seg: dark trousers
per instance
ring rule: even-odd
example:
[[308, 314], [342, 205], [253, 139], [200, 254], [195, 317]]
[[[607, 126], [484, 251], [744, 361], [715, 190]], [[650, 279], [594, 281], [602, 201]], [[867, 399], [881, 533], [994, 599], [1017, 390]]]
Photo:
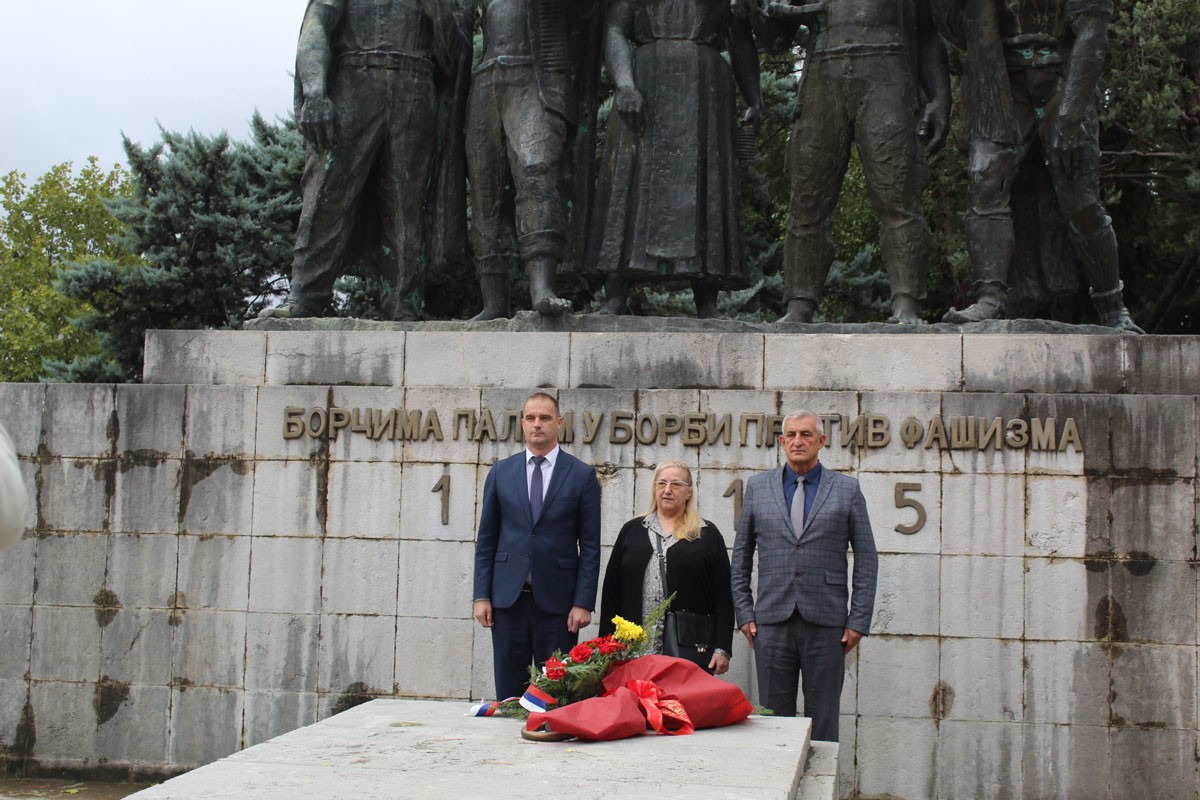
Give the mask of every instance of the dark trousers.
[[783, 623], [758, 625], [755, 641], [755, 659], [760, 703], [779, 716], [797, 716], [796, 699], [799, 680], [802, 676], [805, 715], [812, 719], [812, 740], [838, 741], [840, 698], [843, 685], [845, 656], [841, 642], [845, 628], [816, 625], [809, 622], [795, 612]]
[[492, 634], [497, 700], [522, 695], [529, 683], [529, 666], [535, 662], [539, 667], [558, 649], [564, 654], [578, 642], [578, 635], [567, 631], [566, 614], [545, 612], [537, 608], [530, 591], [522, 591], [514, 604], [507, 608], [494, 608]]

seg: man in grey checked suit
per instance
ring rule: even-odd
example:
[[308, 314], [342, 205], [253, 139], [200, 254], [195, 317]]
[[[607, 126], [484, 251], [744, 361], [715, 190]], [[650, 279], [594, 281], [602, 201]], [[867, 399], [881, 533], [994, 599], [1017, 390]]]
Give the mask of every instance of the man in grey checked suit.
[[[837, 742], [845, 657], [869, 631], [875, 596], [878, 560], [865, 501], [857, 480], [821, 467], [817, 456], [825, 441], [819, 417], [806, 410], [786, 416], [779, 441], [787, 462], [783, 467], [754, 475], [747, 483], [732, 556], [732, 585], [736, 620], [755, 653], [760, 703], [781, 716], [795, 716], [798, 679], [803, 676], [804, 711], [813, 720], [812, 739]], [[751, 572], [756, 549], [759, 567], [757, 603], [751, 591]], [[848, 547], [854, 550], [853, 593], [848, 592]]]

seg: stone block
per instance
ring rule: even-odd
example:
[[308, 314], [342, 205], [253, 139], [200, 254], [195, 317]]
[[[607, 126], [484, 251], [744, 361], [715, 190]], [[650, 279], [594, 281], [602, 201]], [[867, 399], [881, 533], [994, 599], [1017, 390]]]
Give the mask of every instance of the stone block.
[[235, 690], [196, 687], [172, 690], [168, 753], [167, 760], [172, 767], [197, 766], [210, 763], [236, 752], [240, 747], [244, 706], [243, 693]]
[[940, 656], [940, 681], [953, 691], [952, 702], [946, 702], [945, 719], [1002, 722], [1018, 722], [1022, 720], [1023, 699], [1022, 694], [1023, 679], [1022, 644], [1018, 641], [1007, 641], [995, 639], [942, 639]]
[[1125, 377], [1127, 389], [1130, 394], [1200, 395], [1200, 337], [1155, 335], [1155, 336], [1121, 338], [1125, 349], [1126, 371]]
[[325, 493], [329, 463], [312, 463], [308, 461], [258, 461], [255, 466], [252, 532], [257, 537], [286, 536], [321, 536], [326, 508]]
[[272, 331], [267, 334], [265, 375], [267, 384], [294, 384], [392, 386], [404, 384], [404, 368], [405, 333], [400, 331]]
[[947, 798], [971, 798], [978, 800], [1012, 798], [1023, 782], [1023, 725], [1014, 723], [944, 720], [938, 728], [937, 796]]
[[1197, 731], [1113, 728], [1110, 735], [1111, 769], [1111, 798], [1185, 798], [1189, 800], [1197, 796], [1200, 783], [1200, 765], [1195, 756], [1200, 746]]
[[[397, 426], [399, 415], [416, 408], [406, 402], [406, 390], [402, 387], [334, 386], [331, 390], [331, 407], [342, 409], [349, 414], [346, 425], [338, 429], [335, 437], [330, 440], [330, 459], [336, 461], [369, 462], [400, 462], [405, 445]], [[454, 430], [454, 407], [436, 406], [447, 441], [469, 438], [469, 429], [461, 432]], [[470, 389], [465, 396], [471, 399], [470, 412], [474, 412], [478, 405], [478, 392]], [[389, 428], [385, 421], [394, 410], [397, 414], [397, 421]]]
[[964, 387], [966, 391], [987, 391], [1043, 393], [1118, 393], [1124, 390], [1124, 350], [1121, 337], [1085, 335], [1010, 334], [1005, 336], [969, 335], [963, 337], [963, 358]]
[[1026, 483], [1026, 554], [1036, 556], [1083, 557], [1087, 549], [1088, 480], [1080, 477], [1028, 476]]
[[138, 460], [158, 458], [180, 459], [183, 454], [184, 419], [186, 387], [178, 385], [153, 385], [125, 384], [116, 386], [117, 442], [117, 453]]
[[108, 537], [103, 535], [77, 534], [44, 535], [37, 540], [36, 603], [40, 606], [92, 606], [99, 592], [104, 588], [107, 557]]
[[1027, 453], [1028, 471], [1039, 474], [1061, 474], [1082, 475], [1085, 461], [1087, 474], [1102, 474], [1111, 470], [1113, 443], [1110, 439], [1112, 420], [1119, 406], [1119, 397], [1111, 395], [1056, 395], [1034, 394], [1027, 396], [1027, 415], [1029, 419], [1055, 420], [1056, 434], [1059, 438], [1067, 419], [1073, 420], [1083, 445], [1082, 457], [1071, 445], [1065, 453], [1039, 451]]
[[899, 637], [883, 635], [866, 638], [858, 647], [858, 713], [868, 718], [910, 718], [927, 720], [930, 716], [930, 703], [939, 679], [939, 641], [932, 637]]
[[318, 691], [338, 694], [366, 692], [388, 694], [394, 693], [397, 646], [396, 617], [390, 616], [322, 615], [320, 649], [318, 667]]
[[490, 630], [476, 624], [472, 626], [471, 699], [481, 700], [486, 699], [497, 699], [495, 687], [492, 634]]
[[1024, 704], [1025, 722], [1083, 726], [1107, 725], [1109, 720], [1109, 658], [1104, 645], [1079, 642], [1050, 642], [1028, 641], [1025, 645]]
[[245, 738], [244, 745], [250, 747], [302, 727], [313, 724], [317, 721], [317, 695], [313, 693], [269, 692], [245, 692], [244, 697], [245, 709], [244, 734]]
[[115, 416], [115, 388], [109, 385], [67, 384], [49, 384], [46, 388], [46, 396], [43, 440], [47, 455], [86, 458], [110, 457], [114, 451], [117, 424]]
[[474, 410], [479, 408], [481, 394], [478, 389], [436, 388], [409, 388], [406, 393], [406, 408], [411, 412], [420, 410], [420, 435], [403, 442], [403, 460], [406, 464], [416, 462], [441, 464], [450, 463], [474, 464], [478, 462], [480, 453], [480, 444], [461, 432], [458, 439], [454, 439], [456, 409]]
[[[953, 418], [975, 417], [975, 447], [943, 450], [940, 458], [942, 472], [950, 474], [1024, 474], [1027, 463], [1027, 448], [996, 447], [990, 438], [985, 449], [979, 450], [979, 441], [987, 437], [987, 433], [996, 418], [1000, 418], [1002, 426], [1015, 419], [1025, 419], [1027, 395], [1017, 394], [966, 393], [953, 392], [941, 395], [941, 414], [943, 422], [948, 428], [954, 424]], [[923, 421], [928, 436], [929, 419]], [[983, 422], [982, 433], [979, 427], [981, 418]]]
[[243, 683], [247, 642], [247, 614], [233, 612], [213, 612], [201, 610], [188, 610], [177, 615], [178, 623], [175, 629], [172, 664], [172, 685], [188, 687], [240, 687]]
[[163, 610], [135, 609], [122, 609], [101, 632], [101, 674], [112, 680], [128, 684], [167, 686], [171, 678], [171, 658], [173, 631], [170, 612]]
[[927, 554], [881, 554], [879, 558], [879, 572], [872, 632], [880, 634], [937, 635], [939, 630], [939, 598], [940, 594], [939, 557]]
[[0, 383], [0, 423], [8, 433], [18, 456], [30, 457], [37, 455], [43, 434], [43, 421], [47, 384], [31, 383]]
[[[634, 388], [641, 390], [688, 388], [711, 389], [755, 389], [763, 387], [764, 363], [762, 335], [756, 334], [728, 333], [629, 333], [618, 336], [602, 333], [575, 333], [571, 338], [569, 385], [573, 387]], [[619, 363], [621, 370], [612, 369]]]
[[1197, 583], [1195, 566], [1180, 562], [1160, 562], [1149, 565], [1143, 562], [1127, 561], [1115, 564], [1111, 569], [1112, 595], [1123, 614], [1128, 641], [1168, 644], [1196, 645]]
[[245, 610], [248, 604], [251, 538], [244, 536], [181, 536], [179, 541], [178, 594], [176, 602], [180, 607], [213, 610]]
[[238, 460], [188, 460], [183, 461], [180, 483], [180, 515], [182, 532], [197, 534], [238, 534], [247, 535], [253, 530], [254, 462]]
[[[860, 393], [851, 391], [784, 391], [779, 392], [779, 415], [786, 416], [801, 410], [808, 410], [820, 415], [835, 415], [853, 418], [870, 410], [862, 407]], [[852, 440], [843, 441], [840, 418], [836, 424], [831, 419], [823, 421], [823, 430], [827, 438], [826, 444], [820, 456], [821, 464], [837, 471], [850, 471], [858, 468], [861, 450], [852, 444]], [[775, 446], [778, 462], [769, 466], [781, 466], [787, 458]]]
[[[840, 726], [847, 718], [854, 720], [858, 712], [859, 692], [859, 667], [860, 651], [857, 649], [849, 654], [844, 661], [843, 680], [843, 686], [839, 701]], [[842, 733], [839, 729], [839, 739]]]
[[329, 538], [324, 541], [322, 588], [322, 612], [326, 614], [365, 614], [394, 616], [396, 612], [398, 543], [394, 540], [342, 539]]
[[[386, 490], [380, 489], [371, 513], [349, 518], [332, 527], [338, 513], [331, 503], [329, 530], [331, 535], [343, 528], [348, 534], [361, 523], [366, 530], [361, 536], [379, 534], [385, 530], [382, 526], [385, 511], [390, 514], [388, 535], [393, 538], [462, 541], [473, 541], [475, 536], [478, 501], [482, 491], [482, 473], [486, 474], [486, 469], [467, 464], [406, 464], [403, 469], [402, 481], [396, 473], [390, 473], [390, 485]], [[377, 471], [384, 465], [375, 465]]]
[[259, 538], [252, 541], [250, 578], [249, 611], [298, 614], [314, 614], [319, 613], [322, 557], [322, 542], [316, 539], [276, 538]]
[[1196, 448], [1180, 446], [1184, 442], [1198, 442], [1195, 396], [1119, 396], [1114, 399], [1114, 409], [1110, 424], [1110, 437], [1113, 466], [1116, 470], [1143, 474], [1152, 473], [1159, 477], [1176, 476], [1193, 478], [1196, 474]]
[[624, 460], [623, 465], [654, 465], [669, 460], [677, 460], [687, 464], [694, 470], [699, 467], [699, 448], [683, 444], [683, 431], [669, 434], [668, 429], [674, 426], [682, 427], [684, 414], [700, 412], [700, 391], [684, 388], [673, 389], [646, 390], [638, 392], [636, 416], [631, 420], [633, 439], [623, 452], [627, 459], [632, 455], [632, 462]]
[[781, 334], [765, 336], [765, 388], [827, 390], [932, 392], [962, 390], [962, 340], [955, 336], [903, 336], [880, 334]]
[[318, 615], [270, 614], [246, 614], [245, 688], [249, 691], [299, 693], [303, 694], [316, 692], [320, 619]]
[[265, 332], [239, 330], [214, 331], [154, 330], [146, 333], [143, 382], [149, 384], [201, 384], [260, 385], [264, 382], [267, 336]]
[[1110, 547], [1117, 557], [1140, 561], [1186, 561], [1195, 557], [1197, 528], [1196, 481], [1191, 479], [1113, 479], [1108, 509], [1111, 521]]
[[24, 535], [28, 535], [39, 527], [38, 508], [38, 478], [39, 466], [36, 461], [19, 458], [18, 464], [25, 490], [27, 501], [27, 511], [25, 521], [26, 530]]
[[[255, 455], [258, 459], [291, 459], [306, 460], [328, 451], [328, 439], [322, 428], [327, 428], [330, 391], [327, 387], [263, 386], [258, 391], [256, 408], [257, 414], [254, 437]], [[302, 409], [299, 417], [304, 430], [297, 438], [285, 438], [288, 408]]]
[[1135, 645], [1113, 648], [1111, 671], [1111, 711], [1113, 725], [1120, 726], [1196, 730], [1197, 652], [1195, 647]]
[[49, 682], [35, 681], [29, 684], [29, 700], [36, 726], [36, 737], [33, 753], [38, 760], [54, 762], [63, 759], [78, 759], [85, 754], [95, 753], [98, 726], [93, 703], [96, 696], [96, 683], [92, 682]]
[[399, 536], [403, 472], [401, 463], [384, 463], [334, 462], [329, 465], [329, 479], [326, 532], [329, 537], [354, 537], [395, 539]]
[[[187, 406], [185, 418], [185, 449], [189, 456], [196, 458], [250, 458], [256, 451], [258, 388], [253, 386], [215, 386], [193, 385], [187, 387]], [[277, 435], [282, 426], [282, 422], [271, 431]]]
[[1017, 639], [1023, 634], [1024, 598], [1024, 559], [986, 556], [946, 556], [941, 559], [941, 604], [940, 608], [941, 634], [946, 636]]
[[[631, 466], [634, 459], [634, 445], [630, 443], [623, 444], [613, 441], [614, 430], [613, 425], [614, 415], [620, 412], [632, 413], [638, 409], [640, 400], [638, 393], [632, 389], [615, 389], [563, 388], [557, 393], [562, 413], [573, 420], [573, 440], [562, 445], [571, 453], [596, 466], [609, 465]], [[483, 406], [491, 409], [500, 434], [501, 412], [507, 408], [520, 409], [525, 399], [524, 392], [511, 392], [501, 389], [486, 389], [483, 394]], [[518, 440], [497, 443], [481, 442], [481, 462], [486, 457], [502, 457], [523, 446]]]
[[30, 666], [30, 646], [32, 631], [32, 609], [9, 606], [0, 606], [0, 641], [5, 643], [4, 647], [0, 647], [0, 681], [18, 680], [26, 677]]
[[850, 790], [850, 796], [858, 797], [931, 798], [936, 797], [938, 727], [933, 720], [864, 717], [859, 721], [857, 755], [856, 760], [843, 757], [839, 761], [856, 761], [856, 790], [845, 782], [841, 783], [843, 792]]
[[1020, 556], [1025, 553], [1025, 479], [1018, 475], [982, 475], [968, 474], [943, 474], [942, 479], [942, 552], [946, 554]]
[[472, 628], [478, 626], [474, 619], [434, 619], [401, 617], [396, 620], [397, 627], [395, 660], [396, 668], [396, 690], [399, 695], [413, 697], [444, 697], [467, 698], [471, 695]]
[[100, 677], [101, 649], [101, 628], [95, 611], [91, 608], [35, 607], [33, 613], [33, 637], [30, 662], [30, 677], [36, 681], [95, 681]]
[[48, 530], [71, 531], [102, 531], [107, 530], [110, 495], [115, 489], [116, 464], [113, 460], [52, 459], [41, 466], [41, 486], [38, 497], [38, 506], [41, 517], [41, 526]]
[[398, 607], [395, 613], [400, 616], [462, 619], [471, 618], [471, 600], [473, 595], [474, 543], [410, 541], [400, 542]]
[[929, 392], [898, 392], [876, 391], [863, 393], [861, 397], [861, 415], [881, 416], [887, 418], [888, 443], [883, 446], [872, 446], [864, 420], [860, 423], [862, 433], [855, 433], [854, 426], [856, 419], [852, 416], [840, 421], [832, 431], [826, 447], [839, 446], [856, 450], [859, 456], [859, 468], [865, 471], [927, 474], [937, 472], [941, 458], [937, 447], [925, 449], [923, 435], [910, 448], [903, 438], [903, 424], [910, 419], [917, 421], [923, 430], [928, 430], [932, 418], [942, 413], [940, 394]]
[[[599, 470], [598, 475], [601, 491], [601, 531], [602, 543], [611, 546], [615, 541], [621, 527], [626, 521], [643, 512], [648, 506], [648, 500], [645, 493], [635, 494], [636, 470], [624, 468], [618, 469]], [[712, 508], [712, 502], [700, 505], [702, 515], [708, 519], [707, 509]]]
[[[18, 739], [21, 734], [20, 729], [23, 716], [26, 709], [30, 686], [27, 680], [8, 680], [0, 677], [0, 747], [5, 748], [5, 754], [18, 759], [23, 755]], [[8, 766], [1, 756], [0, 765]]]
[[27, 533], [25, 537], [19, 540], [6, 551], [0, 561], [0, 605], [10, 605], [27, 606], [33, 602], [35, 582], [35, 554], [39, 547], [40, 543], [38, 538]]
[[107, 586], [124, 608], [172, 608], [177, 582], [178, 538], [174, 536], [114, 534], [109, 540], [109, 553]]
[[1096, 640], [1094, 611], [1096, 605], [1106, 592], [1094, 593], [1089, 589], [1094, 577], [1108, 578], [1089, 573], [1083, 561], [1063, 559], [1027, 558], [1025, 562], [1025, 639], [1081, 641]]
[[478, 332], [413, 332], [406, 334], [405, 386], [565, 386], [569, 384], [568, 369], [571, 360], [570, 339], [560, 334], [548, 333], [482, 331]]
[[[941, 535], [942, 521], [940, 475], [886, 472], [864, 472], [856, 474], [866, 501], [878, 552], [894, 553], [937, 553], [941, 551]], [[910, 528], [919, 524], [920, 528], [911, 533], [899, 532], [898, 527]], [[920, 512], [911, 503], [920, 504], [924, 519], [922, 523]]]
[[1023, 784], [1024, 798], [1109, 798], [1111, 767], [1109, 755], [1109, 732], [1107, 728], [1078, 725], [1024, 725]]
[[[735, 481], [744, 479], [746, 472], [738, 470], [723, 470], [702, 468], [695, 474], [694, 498], [702, 518], [713, 523], [723, 536], [727, 550], [731, 550], [735, 540], [736, 518], [735, 512], [740, 506], [740, 496]], [[633, 513], [630, 517], [640, 514], [648, 507], [648, 496], [645, 488], [635, 498], [631, 498]], [[616, 531], [612, 531], [614, 542]]]
[[160, 461], [153, 459], [143, 464], [124, 460], [119, 461], [111, 510], [111, 526], [113, 530], [125, 532], [166, 533], [178, 533], [182, 462], [174, 459]]
[[[699, 412], [706, 415], [705, 443], [697, 448], [701, 465], [706, 468], [725, 468], [731, 471], [764, 470], [777, 466], [779, 453], [776, 439], [769, 434], [764, 441], [760, 439], [759, 423], [754, 425], [746, 431], [753, 439], [742, 446], [740, 421], [743, 415], [760, 414], [771, 416], [779, 414], [779, 393], [756, 390], [717, 390], [699, 391]], [[727, 425], [720, 425], [727, 418]]]

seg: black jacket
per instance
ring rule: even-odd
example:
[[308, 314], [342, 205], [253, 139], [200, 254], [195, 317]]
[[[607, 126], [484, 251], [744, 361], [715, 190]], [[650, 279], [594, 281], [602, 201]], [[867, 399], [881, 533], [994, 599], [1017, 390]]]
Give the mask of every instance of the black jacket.
[[[700, 539], [676, 541], [667, 551], [667, 594], [676, 593], [671, 609], [714, 614], [717, 620], [717, 647], [732, 654], [733, 624], [733, 607], [730, 580], [730, 564], [723, 536], [711, 522], [705, 520]], [[640, 624], [644, 617], [642, 590], [645, 570], [655, 554], [641, 516], [626, 523], [619, 533], [607, 566], [603, 582], [599, 628], [602, 636], [614, 631], [612, 616], [618, 616]]]

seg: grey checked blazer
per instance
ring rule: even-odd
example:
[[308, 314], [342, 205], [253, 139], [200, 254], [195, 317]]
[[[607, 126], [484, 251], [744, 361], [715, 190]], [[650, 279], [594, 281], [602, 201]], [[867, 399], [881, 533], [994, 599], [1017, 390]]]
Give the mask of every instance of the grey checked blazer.
[[[869, 633], [875, 598], [878, 559], [864, 496], [857, 480], [824, 467], [818, 490], [803, 531], [799, 535], [793, 530], [783, 490], [783, 467], [752, 476], [747, 482], [732, 555], [732, 587], [737, 625], [782, 623], [796, 610], [810, 623], [834, 627], [847, 627], [864, 634]], [[756, 549], [758, 554], [758, 600], [751, 593], [751, 575]], [[848, 590], [848, 546], [854, 550], [853, 593]], [[796, 502], [803, 502], [802, 487], [798, 487]]]

